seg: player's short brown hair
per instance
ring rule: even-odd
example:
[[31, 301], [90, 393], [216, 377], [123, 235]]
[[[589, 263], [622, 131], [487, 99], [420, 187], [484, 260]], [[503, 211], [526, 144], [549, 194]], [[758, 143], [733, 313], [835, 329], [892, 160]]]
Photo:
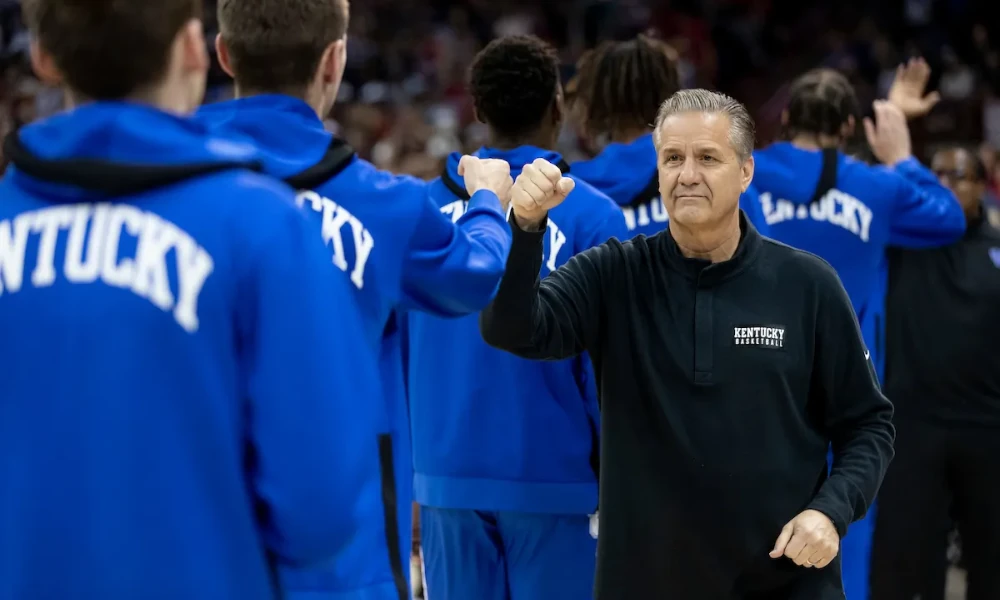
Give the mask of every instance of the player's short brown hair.
[[220, 32], [228, 50], [235, 81], [240, 87], [257, 91], [288, 91], [307, 86], [315, 76], [323, 53], [330, 44], [345, 37], [348, 25], [348, 0], [218, 0], [218, 17]]
[[172, 44], [181, 30], [191, 19], [202, 19], [202, 0], [25, 0], [23, 7], [25, 22], [43, 50], [51, 56], [66, 85], [75, 92], [93, 100], [123, 99], [148, 86], [158, 83], [166, 75]]

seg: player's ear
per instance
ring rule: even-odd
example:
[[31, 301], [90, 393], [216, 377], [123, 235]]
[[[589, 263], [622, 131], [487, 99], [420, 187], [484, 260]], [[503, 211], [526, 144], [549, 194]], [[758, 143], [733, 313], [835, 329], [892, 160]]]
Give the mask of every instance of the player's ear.
[[210, 65], [202, 21], [198, 19], [190, 19], [179, 33], [175, 43], [180, 45], [180, 59], [182, 68], [186, 72], [200, 72], [207, 73]]
[[339, 82], [346, 65], [346, 39], [342, 38], [331, 43], [325, 50], [320, 63], [320, 76], [323, 84], [328, 85]]
[[48, 85], [60, 85], [62, 82], [62, 77], [51, 55], [42, 48], [37, 39], [33, 39], [30, 44], [30, 55], [32, 68], [39, 80]]
[[789, 121], [789, 114], [787, 109], [783, 109], [781, 115], [781, 122], [782, 126], [787, 126]]
[[208, 57], [208, 50], [205, 46], [205, 31], [200, 19], [190, 19], [180, 30], [174, 40], [171, 59], [171, 69], [177, 69], [186, 76], [190, 74], [199, 74], [203, 76], [208, 73], [208, 69], [210, 65]]
[[227, 44], [222, 34], [220, 33], [216, 35], [214, 42], [216, 51], [220, 66], [225, 73], [232, 78], [235, 78], [234, 72], [231, 63], [231, 58]]

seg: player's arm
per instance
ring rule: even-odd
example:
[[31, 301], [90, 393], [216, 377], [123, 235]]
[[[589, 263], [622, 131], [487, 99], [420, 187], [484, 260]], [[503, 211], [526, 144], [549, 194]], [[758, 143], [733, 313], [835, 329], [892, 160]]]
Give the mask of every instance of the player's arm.
[[264, 542], [278, 558], [293, 565], [331, 558], [345, 548], [360, 529], [381, 526], [377, 429], [381, 403], [375, 355], [364, 339], [362, 317], [347, 276], [331, 264], [328, 251], [305, 217], [290, 207], [269, 225], [273, 232], [267, 242], [254, 249], [244, 268], [238, 322], [248, 405], [247, 409], [250, 482], [257, 498]]
[[911, 140], [905, 116], [901, 109], [890, 101], [875, 101], [873, 105], [875, 119], [865, 118], [863, 122], [866, 136], [873, 153], [889, 172], [884, 184], [876, 191], [888, 196], [891, 201], [890, 230], [889, 245], [913, 248], [923, 248], [945, 245], [956, 241], [965, 230], [965, 221], [962, 209], [952, 192], [940, 184], [936, 176], [913, 157]]
[[429, 198], [425, 198], [403, 267], [402, 304], [404, 308], [419, 310], [440, 316], [461, 316], [481, 310], [492, 298], [502, 275], [511, 243], [511, 236], [505, 220], [505, 208], [512, 184], [509, 164], [501, 160], [464, 156], [459, 163], [459, 175], [463, 176], [470, 199], [465, 212], [457, 223], [452, 223]]
[[502, 276], [511, 241], [510, 231], [505, 219], [502, 205], [496, 193], [484, 189], [472, 194], [466, 211], [456, 224], [429, 198], [425, 198], [414, 229], [403, 268], [402, 306], [445, 317], [466, 315], [480, 310], [490, 301]]
[[953, 193], [941, 183], [933, 173], [914, 158], [910, 157], [894, 165], [891, 170], [897, 174], [890, 234], [890, 245], [908, 248], [920, 248], [935, 247], [952, 243], [961, 237], [965, 230], [966, 222], [962, 208]]
[[817, 282], [820, 286], [814, 361], [814, 374], [824, 410], [824, 421], [833, 446], [833, 464], [829, 477], [823, 484], [809, 507], [828, 515], [842, 537], [850, 523], [863, 517], [874, 501], [878, 488], [893, 456], [894, 429], [891, 422], [893, 407], [880, 390], [874, 367], [864, 343], [851, 302], [836, 273], [826, 264]]

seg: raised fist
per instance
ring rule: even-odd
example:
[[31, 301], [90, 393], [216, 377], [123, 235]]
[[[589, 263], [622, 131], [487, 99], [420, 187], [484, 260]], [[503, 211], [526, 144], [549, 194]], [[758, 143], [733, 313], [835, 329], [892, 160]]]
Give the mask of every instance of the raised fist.
[[515, 182], [511, 194], [511, 199], [515, 221], [522, 230], [537, 230], [551, 209], [559, 205], [575, 187], [575, 182], [568, 177], [564, 177], [559, 167], [543, 159], [539, 158], [525, 166]]
[[499, 159], [483, 159], [469, 155], [464, 155], [460, 160], [458, 167], [458, 174], [464, 178], [466, 189], [470, 196], [481, 190], [488, 190], [494, 192], [499, 198], [505, 212], [509, 206], [513, 182], [510, 173], [510, 166], [506, 161]]

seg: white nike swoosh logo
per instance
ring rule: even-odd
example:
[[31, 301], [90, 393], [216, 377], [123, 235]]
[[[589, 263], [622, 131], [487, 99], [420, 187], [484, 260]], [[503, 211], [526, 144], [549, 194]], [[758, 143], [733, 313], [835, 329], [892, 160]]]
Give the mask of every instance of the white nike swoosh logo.
[[870, 356], [870, 353], [867, 349], [865, 352], [865, 359], [868, 360], [869, 360]]

